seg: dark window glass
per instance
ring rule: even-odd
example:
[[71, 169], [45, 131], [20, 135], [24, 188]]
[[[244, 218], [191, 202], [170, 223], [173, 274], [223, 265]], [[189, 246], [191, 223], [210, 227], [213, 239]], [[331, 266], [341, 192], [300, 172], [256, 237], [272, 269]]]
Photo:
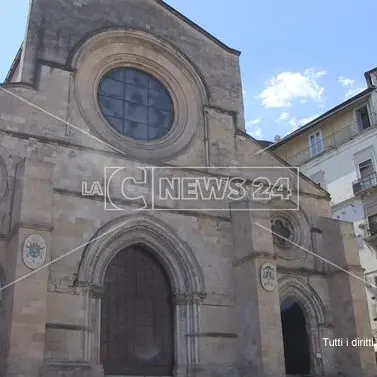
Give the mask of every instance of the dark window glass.
[[284, 221], [280, 219], [275, 219], [277, 220], [273, 221], [272, 220], [271, 229], [273, 232], [273, 237], [274, 243], [283, 248], [287, 248], [291, 246], [292, 246], [291, 242], [293, 238], [293, 227], [288, 221]]
[[371, 235], [376, 235], [377, 233], [377, 214], [370, 216], [369, 215], [368, 220], [370, 232]]
[[98, 93], [99, 105], [104, 116], [111, 126], [121, 133], [135, 139], [147, 141], [155, 140], [161, 138], [167, 134], [172, 126], [174, 118], [174, 112], [172, 100], [167, 90], [157, 79], [150, 75], [137, 69], [129, 68], [119, 68], [111, 71], [105, 75], [100, 84]]
[[368, 111], [366, 106], [363, 107], [357, 110], [357, 120], [359, 128], [360, 129], [364, 129], [369, 128], [371, 124], [370, 121]]

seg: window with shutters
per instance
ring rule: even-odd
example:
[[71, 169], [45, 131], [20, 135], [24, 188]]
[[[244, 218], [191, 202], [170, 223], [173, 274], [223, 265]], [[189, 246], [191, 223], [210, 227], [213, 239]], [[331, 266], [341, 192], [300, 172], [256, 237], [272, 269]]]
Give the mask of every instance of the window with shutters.
[[368, 217], [369, 229], [370, 235], [376, 235], [377, 233], [377, 214], [375, 214], [373, 215]]
[[369, 159], [359, 164], [359, 169], [361, 179], [366, 178], [371, 175], [374, 171], [373, 163], [371, 159]]
[[371, 125], [370, 119], [367, 106], [365, 104], [364, 106], [356, 110], [356, 118], [357, 126], [360, 131], [366, 129], [370, 127]]
[[324, 147], [323, 142], [322, 135], [320, 130], [319, 130], [314, 133], [310, 135], [309, 136], [309, 143], [311, 155], [314, 156], [319, 154], [323, 152], [324, 151]]

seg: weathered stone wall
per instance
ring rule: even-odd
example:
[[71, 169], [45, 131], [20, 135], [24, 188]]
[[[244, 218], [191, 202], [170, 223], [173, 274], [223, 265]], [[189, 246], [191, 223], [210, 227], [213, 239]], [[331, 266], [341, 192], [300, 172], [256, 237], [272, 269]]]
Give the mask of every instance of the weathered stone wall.
[[29, 30], [27, 35], [24, 64], [21, 81], [29, 83], [34, 82], [37, 69], [36, 64], [36, 59], [42, 59], [68, 66], [70, 57], [81, 42], [100, 30], [112, 28], [123, 28], [141, 30], [151, 33], [170, 43], [186, 55], [189, 60], [197, 67], [206, 83], [213, 105], [227, 110], [236, 112], [240, 130], [244, 128], [243, 109], [241, 101], [242, 94], [238, 54], [229, 49], [225, 49], [163, 7], [155, 0], [140, 1], [136, 0], [114, 0], [110, 4], [101, 0], [79, 1], [70, 2], [59, 0], [34, 0], [29, 23]]

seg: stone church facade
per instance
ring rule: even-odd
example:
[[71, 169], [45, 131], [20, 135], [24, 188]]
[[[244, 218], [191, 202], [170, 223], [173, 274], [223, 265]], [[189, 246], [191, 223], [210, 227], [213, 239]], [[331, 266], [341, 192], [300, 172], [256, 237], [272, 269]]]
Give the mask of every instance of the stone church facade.
[[[1, 377], [64, 377], [159, 376], [192, 377], [218, 376], [277, 377], [292, 375], [367, 377], [377, 376], [373, 347], [329, 346], [323, 338], [363, 339], [371, 336], [362, 273], [352, 224], [330, 219], [329, 195], [246, 134], [238, 51], [232, 50], [160, 0], [32, 0], [25, 41], [0, 91], [0, 244], [1, 277], [0, 346]], [[186, 201], [155, 197], [154, 179], [165, 177], [191, 177], [200, 174], [205, 177], [228, 176], [254, 183], [286, 179], [293, 194], [287, 199], [271, 197], [263, 201], [252, 195], [236, 199]], [[103, 172], [115, 168], [110, 180]], [[148, 205], [140, 211], [140, 203]]]

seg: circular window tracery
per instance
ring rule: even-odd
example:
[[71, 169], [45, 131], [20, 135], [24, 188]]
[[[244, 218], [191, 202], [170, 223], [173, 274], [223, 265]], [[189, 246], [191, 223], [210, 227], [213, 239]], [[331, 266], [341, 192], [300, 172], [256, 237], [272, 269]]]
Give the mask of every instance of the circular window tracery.
[[292, 242], [294, 241], [295, 237], [295, 232], [294, 227], [291, 222], [287, 218], [279, 217], [271, 221], [271, 229], [273, 233], [273, 240], [276, 245], [281, 248], [289, 248], [293, 246]]
[[[209, 104], [208, 92], [197, 70], [175, 47], [161, 40], [152, 34], [134, 30], [115, 29], [102, 32], [93, 36], [80, 46], [72, 57], [70, 64], [75, 71], [74, 90], [79, 112], [89, 130], [97, 137], [132, 159], [138, 159], [152, 162], [170, 160], [182, 154], [197, 141], [200, 127], [204, 120], [203, 106]], [[99, 102], [99, 90], [101, 82], [107, 74], [117, 69], [129, 67], [146, 72], [158, 80], [168, 91], [172, 101], [174, 110], [173, 119], [170, 129], [164, 136], [154, 139], [149, 134], [150, 140], [136, 138], [123, 134], [123, 122], [121, 132], [111, 125], [104, 115]]]
[[169, 93], [162, 83], [150, 74], [134, 68], [116, 68], [107, 73], [102, 79], [99, 85], [98, 94], [98, 100], [100, 108], [105, 118], [114, 129], [124, 135], [137, 140], [148, 141], [158, 140], [168, 134], [172, 127], [174, 119], [174, 109], [172, 100]]

